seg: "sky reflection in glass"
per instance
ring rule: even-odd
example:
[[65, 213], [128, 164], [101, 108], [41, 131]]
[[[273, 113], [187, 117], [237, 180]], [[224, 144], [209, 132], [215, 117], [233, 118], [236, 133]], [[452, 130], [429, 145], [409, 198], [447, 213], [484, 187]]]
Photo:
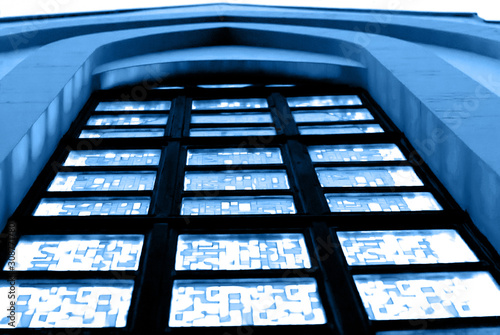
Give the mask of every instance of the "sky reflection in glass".
[[[138, 269], [144, 239], [144, 235], [27, 235], [21, 237], [15, 249], [16, 257], [15, 271], [93, 271], [130, 270], [134, 271]], [[3, 270], [9, 270], [7, 262]]]
[[221, 113], [199, 114], [192, 114], [191, 119], [191, 124], [212, 124], [247, 123], [273, 123], [273, 121], [270, 113], [266, 112], [234, 112], [230, 113]]
[[184, 185], [184, 191], [210, 190], [258, 190], [281, 189], [289, 189], [289, 185], [286, 171], [282, 170], [228, 170], [219, 172], [211, 171], [207, 172], [197, 171], [189, 171], [185, 172]]
[[192, 235], [185, 235], [178, 236], [176, 260], [175, 267], [176, 271], [187, 270], [234, 270], [287, 269], [310, 268], [311, 265], [303, 234], [256, 234]]
[[412, 167], [408, 166], [396, 166], [392, 167], [338, 167], [316, 168], [316, 172], [322, 187], [386, 187], [394, 186], [398, 187], [403, 186], [423, 186], [423, 184], [414, 171]]
[[207, 100], [193, 100], [192, 105], [192, 110], [214, 110], [218, 109], [223, 110], [252, 109], [268, 108], [268, 104], [266, 99], [258, 98], [251, 98], [247, 99], [229, 99]]
[[283, 163], [280, 148], [219, 148], [217, 149], [189, 149], [187, 152], [187, 165], [191, 166], [210, 165], [242, 165], [253, 164], [257, 165], [266, 164], [279, 164]]
[[326, 323], [326, 316], [318, 294], [316, 281], [312, 278], [259, 278], [255, 279], [193, 280], [174, 280], [169, 322], [169, 327], [207, 327], [257, 325], [291, 325], [322, 324]]
[[151, 111], [170, 110], [171, 106], [171, 101], [113, 101], [111, 102], [100, 102], [94, 111], [98, 112], [121, 111]]
[[155, 149], [147, 149], [143, 150], [91, 150], [71, 151], [62, 166], [157, 166], [159, 163], [161, 155], [161, 150]]
[[113, 198], [109, 197], [93, 197], [89, 198], [42, 198], [39, 204], [32, 215], [37, 216], [83, 216], [106, 215], [147, 215], [151, 199], [148, 197]]
[[364, 108], [358, 109], [336, 109], [314, 110], [309, 110], [305, 109], [292, 111], [293, 117], [296, 123], [319, 122], [335, 122], [358, 121], [370, 121], [375, 119], [368, 110]]
[[293, 196], [236, 196], [232, 197], [228, 196], [222, 197], [186, 197], [182, 199], [181, 215], [230, 215], [285, 214], [296, 214], [296, 209], [294, 203]]
[[303, 126], [298, 126], [299, 133], [302, 135], [327, 135], [350, 134], [358, 134], [379, 133], [383, 133], [384, 131], [379, 124], [348, 124], [346, 125], [325, 125]]
[[156, 172], [140, 171], [136, 172], [110, 172], [106, 173], [102, 172], [59, 172], [51, 183], [48, 189], [49, 192], [66, 192], [89, 191], [136, 191], [153, 190], [156, 178]]
[[190, 137], [224, 137], [247, 136], [272, 136], [276, 135], [276, 131], [274, 127], [221, 127], [217, 128], [192, 128], [190, 131]]
[[124, 115], [120, 115], [116, 116], [112, 115], [94, 115], [90, 117], [87, 123], [87, 126], [117, 126], [140, 125], [166, 125], [168, 120], [168, 115], [162, 114], [128, 114]]
[[449, 263], [472, 262], [478, 262], [477, 258], [460, 236], [455, 230], [401, 230], [397, 231], [343, 231], [337, 232], [338, 237], [348, 264], [352, 266], [358, 265], [416, 264]]
[[331, 212], [377, 212], [422, 211], [438, 211], [442, 209], [431, 193], [425, 192], [393, 192], [389, 193], [335, 193], [325, 194]]
[[489, 272], [448, 272], [426, 273], [413, 273], [354, 275], [354, 280], [369, 318], [375, 320], [427, 319], [493, 316], [500, 316], [500, 288]]
[[127, 129], [83, 129], [79, 137], [80, 138], [140, 138], [163, 137], [165, 133], [165, 130], [161, 128], [150, 128], [144, 129], [138, 128], [136, 129], [132, 128]]
[[317, 107], [340, 106], [349, 106], [362, 105], [361, 101], [357, 95], [333, 95], [329, 96], [317, 96], [295, 97], [288, 97], [287, 100], [289, 106], [293, 108], [294, 107]]
[[[94, 328], [115, 327], [120, 328], [126, 326], [128, 313], [132, 297], [134, 280], [94, 280], [16, 280], [16, 328]], [[0, 293], [1, 297], [7, 297], [10, 286], [6, 281], [0, 285]], [[0, 320], [0, 328], [13, 328], [8, 325], [9, 319], [4, 315]], [[9, 299], [3, 301], [8, 303]]]
[[321, 145], [308, 147], [309, 154], [313, 162], [349, 162], [372, 161], [401, 161], [406, 160], [400, 149], [396, 145], [391, 143], [392, 144], [366, 144], [344, 145]]

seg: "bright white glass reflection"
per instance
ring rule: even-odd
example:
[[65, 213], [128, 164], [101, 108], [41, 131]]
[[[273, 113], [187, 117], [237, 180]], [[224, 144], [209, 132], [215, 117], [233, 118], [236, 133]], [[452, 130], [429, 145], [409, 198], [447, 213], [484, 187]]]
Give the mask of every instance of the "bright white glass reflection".
[[127, 129], [113, 129], [83, 129], [79, 137], [80, 138], [142, 138], [159, 137], [163, 137], [165, 133], [165, 130], [161, 128], [153, 128], [141, 129], [139, 128], [135, 129], [131, 128]]
[[225, 197], [186, 197], [182, 199], [181, 215], [246, 215], [253, 214], [257, 215], [270, 214], [295, 214], [296, 210], [292, 196], [247, 196], [231, 197], [227, 196]]
[[403, 186], [423, 186], [423, 184], [414, 171], [412, 167], [406, 166], [396, 166], [392, 167], [338, 167], [316, 168], [317, 175], [322, 187], [381, 187], [394, 186], [398, 187]]
[[164, 114], [126, 114], [124, 115], [94, 115], [90, 117], [87, 123], [87, 126], [117, 126], [140, 125], [166, 125], [168, 119], [168, 115]]
[[248, 123], [273, 123], [273, 121], [270, 113], [266, 112], [232, 112], [228, 113], [216, 113], [196, 114], [192, 114], [191, 119], [191, 124], [213, 124]]
[[171, 101], [113, 101], [111, 102], [100, 102], [94, 111], [98, 112], [119, 111], [156, 111], [163, 110], [165, 111], [171, 108]]
[[184, 181], [184, 191], [210, 190], [258, 190], [281, 189], [289, 189], [289, 185], [286, 171], [282, 170], [227, 170], [218, 172], [212, 171], [207, 172], [197, 171], [186, 171]]
[[51, 183], [48, 189], [49, 192], [66, 192], [89, 191], [134, 191], [153, 190], [156, 178], [156, 172], [140, 171], [136, 172], [111, 172], [107, 173], [99, 172], [59, 172]]
[[242, 165], [253, 164], [257, 165], [266, 164], [283, 164], [280, 148], [220, 148], [218, 149], [189, 149], [187, 152], [187, 165], [195, 166], [204, 165]]
[[399, 161], [406, 160], [400, 149], [396, 145], [391, 143], [392, 144], [366, 144], [344, 145], [328, 145], [312, 146], [308, 147], [309, 154], [313, 162], [347, 162], [370, 161]]
[[253, 86], [252, 84], [220, 84], [218, 85], [198, 85], [198, 87], [208, 89], [213, 89], [230, 88], [243, 88]]
[[178, 239], [175, 266], [176, 271], [187, 270], [228, 270], [273, 269], [287, 269], [310, 268], [311, 265], [303, 234], [236, 234], [212, 235], [179, 235]]
[[288, 97], [287, 100], [289, 106], [293, 108], [294, 107], [317, 107], [340, 106], [349, 106], [362, 105], [361, 101], [357, 95], [333, 95], [329, 96], [317, 96], [295, 97]]
[[248, 109], [254, 109], [267, 108], [268, 104], [266, 99], [258, 98], [251, 98], [249, 99], [229, 99], [207, 100], [193, 100], [192, 105], [192, 110], [211, 110], [216, 109], [225, 110]]
[[221, 127], [217, 128], [194, 128], [190, 129], [190, 137], [220, 137], [251, 136], [272, 136], [276, 135], [276, 131], [274, 127]]
[[291, 112], [296, 123], [319, 122], [334, 122], [357, 121], [370, 121], [375, 119], [368, 110], [364, 108], [360, 108], [358, 109], [335, 109], [313, 110], [296, 110]]
[[354, 275], [354, 280], [369, 318], [375, 320], [426, 319], [495, 316], [500, 316], [500, 288], [489, 272], [449, 272], [427, 273], [413, 273]]
[[169, 327], [207, 327], [257, 325], [289, 325], [322, 324], [326, 323], [325, 313], [318, 294], [316, 281], [312, 278], [259, 278], [255, 279], [195, 280], [174, 280], [169, 322]]
[[[138, 270], [144, 239], [144, 235], [27, 235], [21, 237], [15, 249], [16, 259], [14, 269], [18, 271], [99, 271], [122, 270]], [[11, 270], [7, 262], [3, 270]]]
[[42, 198], [33, 214], [35, 216], [84, 216], [107, 215], [147, 215], [151, 199], [148, 197], [113, 198], [109, 197], [93, 197], [91, 198]]
[[71, 151], [62, 166], [158, 166], [161, 154], [161, 150], [155, 149], [146, 149], [144, 150], [91, 150]]
[[379, 133], [383, 133], [384, 131], [380, 125], [376, 124], [349, 124], [345, 125], [326, 125], [304, 126], [298, 126], [299, 133], [302, 135], [327, 135], [350, 134], [358, 134]]
[[331, 212], [375, 212], [422, 211], [440, 211], [442, 208], [430, 192], [402, 192], [400, 193], [335, 193], [325, 194]]
[[[16, 328], [99, 328], [110, 327], [121, 328], [126, 326], [128, 313], [132, 297], [134, 280], [94, 280], [16, 280], [16, 318], [15, 322]], [[6, 280], [0, 284], [0, 293], [1, 297], [7, 297], [11, 286]], [[0, 328], [13, 328], [9, 325], [10, 319], [3, 316], [0, 320]], [[6, 310], [9, 299], [3, 299], [2, 310]]]
[[398, 264], [418, 264], [445, 263], [478, 262], [477, 258], [460, 236], [455, 230], [401, 230], [397, 231], [347, 231], [337, 232], [338, 237], [348, 264], [351, 265], [375, 265]]

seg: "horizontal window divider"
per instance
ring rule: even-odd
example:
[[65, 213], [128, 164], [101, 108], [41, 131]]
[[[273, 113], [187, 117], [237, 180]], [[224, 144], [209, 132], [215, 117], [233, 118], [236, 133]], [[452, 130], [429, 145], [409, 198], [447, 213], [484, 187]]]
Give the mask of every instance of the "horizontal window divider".
[[158, 172], [158, 166], [152, 165], [137, 165], [123, 166], [110, 165], [106, 166], [60, 166], [57, 172], [73, 172], [77, 173], [84, 172], [95, 172], [112, 173], [117, 172], [115, 173], [136, 172]]
[[208, 128], [234, 128], [238, 127], [251, 128], [272, 127], [274, 128], [274, 123], [191, 123], [190, 126], [191, 129]]
[[284, 135], [278, 134], [279, 135], [261, 136], [231, 136], [223, 137], [215, 136], [193, 137], [185, 137], [181, 140], [183, 145], [188, 145], [191, 147], [201, 148], [203, 145], [207, 148], [221, 147], [223, 146], [228, 148], [232, 147], [253, 148], [251, 147], [259, 148], [264, 146], [266, 147], [277, 146], [286, 142]]
[[445, 334], [449, 331], [456, 328], [457, 329], [456, 334], [464, 332], [462, 328], [483, 327], [486, 331], [488, 326], [500, 326], [500, 322], [499, 317], [491, 316], [489, 317], [460, 317], [436, 319], [415, 319], [407, 320], [409, 319], [397, 320], [372, 320], [371, 322], [373, 331], [406, 330], [413, 331], [423, 329], [424, 326], [426, 330], [439, 329], [443, 329], [443, 334]]
[[229, 170], [233, 171], [234, 170], [238, 171], [245, 170], [249, 170], [258, 172], [260, 170], [286, 170], [286, 165], [282, 164], [243, 164], [239, 165], [186, 165], [185, 171], [190, 171], [211, 172], [209, 171], [219, 172]]
[[311, 135], [298, 135], [292, 139], [298, 140], [305, 144], [315, 143], [328, 144], [338, 144], [363, 143], [367, 144], [374, 143], [378, 143], [381, 141], [392, 141], [398, 138], [391, 133], [386, 132], [384, 133], [374, 133], [352, 134], [331, 134], [323, 135], [319, 134]]
[[487, 271], [489, 267], [488, 263], [484, 261], [478, 262], [450, 263], [424, 264], [418, 264], [386, 265], [369, 265], [351, 266], [349, 267], [351, 274], [355, 275], [360, 274], [387, 274], [410, 273], [442, 272], [482, 271]]
[[413, 166], [411, 163], [405, 160], [397, 160], [395, 161], [356, 161], [334, 162], [313, 162], [315, 167], [330, 167], [334, 168], [355, 167], [381, 167], [404, 166]]
[[[270, 326], [266, 325], [249, 325], [233, 327], [235, 326], [211, 327], [200, 327], [172, 328], [168, 327], [164, 330], [169, 334], [176, 335], [193, 334], [201, 331], [205, 335], [237, 334], [268, 335], [276, 335], [277, 333], [284, 334], [308, 334], [321, 335], [336, 334], [336, 330], [329, 324], [315, 325], [308, 325], [274, 325]], [[15, 331], [17, 335], [19, 332]], [[31, 335], [31, 333], [27, 333], [27, 334]]]
[[338, 121], [330, 121], [322, 122], [318, 121], [312, 122], [296, 122], [297, 126], [322, 126], [343, 125], [350, 125], [371, 124], [380, 124], [379, 120], [374, 119], [376, 120], [360, 120]]
[[103, 197], [109, 197], [113, 198], [120, 197], [128, 197], [132, 198], [137, 197], [152, 196], [154, 191], [155, 190], [130, 191], [115, 191], [108, 190], [104, 191], [88, 191], [50, 192], [47, 191], [42, 198], [74, 198]]
[[[139, 275], [139, 271], [112, 270], [108, 271], [80, 271], [67, 270], [63, 271], [0, 271], [0, 280], [7, 281], [10, 276], [15, 275], [16, 280], [69, 280], [110, 280], [129, 279], [135, 280]], [[1, 267], [3, 270], [4, 263], [2, 263]]]
[[146, 138], [148, 137], [128, 138], [90, 138], [86, 139], [74, 138], [68, 143], [68, 148], [79, 150], [116, 150], [139, 149], [155, 149], [167, 145], [167, 136], [155, 137]]
[[366, 194], [381, 193], [396, 193], [419, 192], [428, 192], [432, 193], [433, 189], [429, 187], [424, 185], [425, 186], [410, 186], [412, 187], [404, 186], [388, 186], [378, 187], [374, 186], [358, 187], [322, 187], [324, 193], [334, 193], [338, 194], [347, 193], [362, 193]]
[[89, 115], [94, 116], [101, 116], [110, 115], [114, 116], [127, 115], [141, 114], [156, 115], [162, 115], [166, 114], [167, 115], [171, 113], [171, 110], [131, 110], [119, 111], [115, 110], [111, 111], [98, 111], [92, 110], [89, 114]]
[[[350, 105], [318, 106], [296, 107], [289, 107], [291, 112], [305, 110], [321, 110], [342, 109], [348, 110], [355, 109], [366, 109], [367, 107], [364, 103], [361, 105]], [[349, 93], [347, 94], [334, 94], [337, 95], [356, 95], [359, 93]], [[313, 96], [323, 96], [323, 94], [313, 94]], [[285, 97], [285, 100], [287, 100], [287, 97]], [[333, 94], [329, 94], [327, 95], [331, 95]], [[303, 95], [306, 96], [308, 95]]]
[[243, 196], [248, 197], [261, 196], [265, 196], [270, 195], [277, 196], [281, 195], [286, 196], [293, 195], [292, 189], [272, 189], [264, 190], [260, 189], [258, 190], [210, 190], [188, 191], [184, 190], [182, 194], [183, 197], [233, 197], [231, 196], [238, 197]]
[[[192, 229], [188, 227], [172, 228], [172, 230], [178, 238], [179, 235], [206, 235], [210, 234], [215, 236], [218, 235], [225, 235], [246, 234], [251, 235], [270, 234], [274, 235], [287, 234], [303, 234], [307, 242], [309, 227], [275, 227], [275, 226], [268, 228], [256, 228], [252, 226], [246, 227], [242, 226], [237, 225], [239, 226], [227, 227], [224, 229], [219, 229], [216, 231], [211, 227], [199, 227], [195, 229]], [[272, 223], [273, 219], [271, 218], [268, 223]]]
[[316, 274], [318, 270], [318, 267], [313, 267], [308, 269], [301, 268], [297, 269], [266, 269], [244, 270], [196, 270], [176, 271], [172, 278], [175, 280], [191, 280], [206, 279], [210, 280], [227, 279], [254, 278], [274, 278], [278, 279], [291, 278], [298, 278], [309, 277], [316, 278]]
[[260, 231], [263, 233], [268, 229], [303, 229], [311, 226], [311, 215], [289, 214], [261, 215], [257, 214], [255, 215], [212, 215], [184, 216], [170, 217], [168, 220], [169, 226], [181, 230], [186, 233], [191, 229], [210, 229], [214, 232], [219, 232], [222, 230], [229, 233], [232, 228], [237, 228], [240, 233], [242, 229], [248, 229], [249, 232], [254, 231]]

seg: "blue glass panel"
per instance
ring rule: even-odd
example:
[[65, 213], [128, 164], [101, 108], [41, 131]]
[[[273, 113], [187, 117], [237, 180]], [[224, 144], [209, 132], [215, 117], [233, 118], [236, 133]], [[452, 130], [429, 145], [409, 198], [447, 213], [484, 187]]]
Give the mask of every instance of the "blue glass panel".
[[191, 119], [191, 123], [196, 124], [213, 124], [218, 123], [222, 124], [237, 123], [273, 123], [273, 121], [270, 113], [260, 112], [232, 112], [230, 113], [221, 113], [199, 114], [192, 114]]
[[83, 216], [106, 215], [147, 215], [151, 199], [148, 197], [119, 198], [101, 197], [94, 197], [90, 198], [42, 198], [39, 204], [32, 215], [37, 216]]
[[158, 166], [161, 154], [161, 150], [153, 149], [146, 149], [144, 150], [91, 150], [71, 151], [63, 165], [64, 166]]
[[423, 192], [403, 192], [401, 193], [344, 193], [346, 194], [337, 193], [325, 194], [330, 208], [331, 212], [374, 212], [423, 211], [432, 211], [443, 210], [431, 193]]
[[317, 122], [333, 122], [356, 121], [370, 121], [375, 119], [368, 110], [364, 108], [360, 108], [358, 109], [335, 109], [313, 110], [296, 110], [291, 112], [296, 123]]
[[94, 115], [90, 117], [87, 123], [88, 126], [111, 126], [134, 125], [166, 125], [168, 119], [168, 115], [162, 114], [127, 114], [118, 116], [110, 115]]
[[289, 325], [322, 324], [326, 323], [325, 313], [318, 294], [316, 281], [312, 278], [267, 278], [263, 279], [188, 280], [174, 280], [169, 322], [169, 327], [194, 327], [260, 325]]
[[59, 172], [48, 188], [48, 192], [60, 192], [64, 191], [68, 192], [85, 191], [134, 191], [153, 190], [156, 178], [156, 172], [138, 171], [140, 172], [111, 172], [107, 173], [99, 172]]
[[216, 109], [225, 110], [250, 109], [254, 109], [267, 108], [268, 104], [266, 99], [258, 98], [252, 98], [248, 99], [229, 99], [207, 100], [193, 100], [192, 105], [192, 109], [205, 110], [212, 110]]
[[100, 102], [94, 111], [98, 112], [119, 111], [150, 111], [169, 110], [171, 107], [171, 101], [114, 101], [112, 102]]
[[355, 124], [351, 125], [347, 125], [327, 125], [305, 126], [298, 126], [299, 133], [302, 135], [327, 135], [348, 134], [383, 133], [384, 131], [379, 124]]
[[261, 214], [295, 214], [296, 210], [292, 196], [242, 196], [240, 197], [186, 197], [182, 199], [181, 215], [238, 215]]
[[287, 269], [310, 268], [311, 265], [303, 234], [237, 234], [217, 235], [211, 234], [209, 235], [179, 235], [175, 267], [176, 271], [185, 270], [234, 270], [267, 269]]
[[218, 128], [194, 128], [190, 130], [190, 137], [219, 137], [228, 136], [232, 137], [237, 136], [272, 136], [276, 135], [276, 131], [274, 127], [222, 127]]
[[[28, 235], [21, 237], [15, 249], [16, 258], [15, 271], [99, 271], [122, 270], [138, 270], [144, 235]], [[7, 263], [3, 270], [10, 270]]]
[[398, 264], [419, 264], [442, 263], [477, 262], [477, 258], [460, 236], [455, 230], [402, 230], [398, 231], [348, 231], [337, 232], [338, 237], [348, 264], [351, 265], [375, 265]]
[[[82, 328], [125, 327], [132, 296], [134, 281], [130, 280], [16, 280], [15, 328]], [[1, 297], [7, 297], [11, 286], [6, 280], [0, 284], [0, 293]], [[13, 328], [7, 323], [11, 321], [4, 314], [0, 318], [0, 328]]]
[[212, 171], [207, 172], [195, 171], [186, 171], [184, 181], [184, 191], [209, 190], [257, 190], [280, 189], [289, 189], [289, 186], [286, 171], [282, 170], [227, 170], [218, 172]]
[[354, 275], [354, 279], [369, 318], [373, 320], [422, 319], [496, 316], [500, 316], [500, 290], [498, 285], [489, 273], [482, 272], [449, 272], [427, 273], [413, 273]]
[[422, 182], [415, 173], [412, 167], [406, 166], [393, 167], [342, 167], [336, 168], [332, 167], [315, 169], [322, 187], [364, 187], [419, 186], [423, 186]]
[[343, 106], [347, 106], [362, 105], [361, 101], [357, 95], [333, 95], [329, 96], [317, 96], [295, 97], [288, 97], [287, 101], [290, 107], [314, 107]]
[[218, 85], [198, 85], [198, 87], [208, 89], [213, 89], [230, 88], [243, 88], [253, 86], [252, 84], [220, 84]]
[[261, 164], [283, 164], [280, 148], [221, 148], [219, 149], [189, 149], [187, 152], [187, 165], [192, 165], [196, 166], [201, 165], [232, 165]]
[[308, 148], [309, 154], [313, 162], [347, 162], [370, 161], [399, 161], [406, 160], [403, 154], [395, 144], [357, 144], [353, 145], [331, 145], [311, 146]]
[[159, 137], [163, 137], [165, 133], [164, 129], [160, 128], [136, 129], [131, 128], [129, 129], [83, 129], [79, 137], [80, 138], [140, 138]]

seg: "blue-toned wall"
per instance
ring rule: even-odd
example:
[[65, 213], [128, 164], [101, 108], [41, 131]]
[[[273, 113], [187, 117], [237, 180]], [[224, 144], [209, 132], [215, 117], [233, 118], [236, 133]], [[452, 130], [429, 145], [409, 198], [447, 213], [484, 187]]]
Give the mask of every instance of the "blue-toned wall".
[[406, 135], [437, 176], [492, 244], [500, 251], [500, 177], [499, 94], [500, 80], [497, 67], [500, 57], [500, 25], [482, 21], [473, 15], [445, 15], [372, 12], [368, 11], [324, 10], [228, 5], [207, 5], [190, 7], [136, 11], [105, 15], [92, 15], [6, 22], [0, 22], [0, 111], [0, 221], [2, 226], [17, 207], [75, 117], [94, 90], [132, 84], [131, 97], [141, 95], [145, 88], [166, 83], [173, 84], [184, 75], [196, 74], [207, 81], [221, 74], [276, 76], [285, 79], [308, 79], [320, 82], [349, 84], [365, 88]]

